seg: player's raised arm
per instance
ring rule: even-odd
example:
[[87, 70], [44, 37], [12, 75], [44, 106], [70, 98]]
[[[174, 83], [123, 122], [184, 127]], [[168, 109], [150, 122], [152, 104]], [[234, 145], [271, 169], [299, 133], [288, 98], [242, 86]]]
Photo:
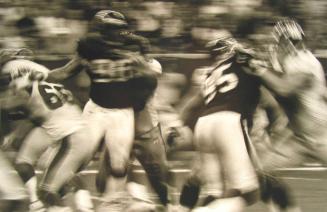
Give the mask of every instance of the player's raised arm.
[[5, 81], [9, 82], [10, 86], [15, 89], [19, 90], [23, 88], [30, 87], [33, 81], [41, 81], [47, 78], [49, 71], [49, 69], [42, 65], [26, 59], [19, 59], [11, 58], [13, 59], [9, 61], [2, 65], [1, 74], [1, 81]]
[[294, 95], [299, 89], [305, 88], [305, 86], [309, 86], [311, 82], [310, 74], [304, 73], [299, 74], [299, 73], [294, 74], [290, 73], [278, 73], [274, 71], [270, 70], [270, 68], [266, 66], [260, 61], [253, 59], [250, 63], [250, 67], [243, 69], [248, 73], [254, 75], [260, 78], [264, 85], [275, 93], [280, 96], [286, 97]]
[[66, 79], [84, 70], [85, 66], [83, 63], [81, 58], [77, 56], [74, 57], [74, 58], [70, 60], [67, 64], [61, 67], [54, 69], [50, 72], [48, 77], [47, 80], [50, 81], [61, 81]]

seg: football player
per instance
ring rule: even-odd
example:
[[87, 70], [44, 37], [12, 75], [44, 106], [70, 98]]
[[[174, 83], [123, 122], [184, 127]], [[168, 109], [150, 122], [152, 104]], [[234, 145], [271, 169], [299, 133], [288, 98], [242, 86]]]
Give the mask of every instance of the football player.
[[[161, 127], [158, 116], [157, 109], [155, 106], [158, 98], [155, 92], [147, 101], [143, 109], [135, 112], [135, 139], [133, 147], [133, 154], [143, 167], [154, 190], [159, 197], [160, 202], [163, 206], [168, 207], [170, 202], [169, 198], [167, 182], [167, 175], [168, 171], [165, 146], [161, 132]], [[102, 172], [109, 172], [105, 161], [101, 167], [100, 165], [98, 183], [97, 187], [99, 191], [103, 192], [106, 183], [101, 182], [103, 177], [102, 175], [107, 175]], [[149, 62], [152, 69], [149, 71], [153, 71], [159, 76], [163, 72], [160, 64], [156, 59], [151, 59]], [[137, 191], [130, 191], [136, 195]], [[105, 152], [104, 157], [108, 157]]]
[[[38, 200], [38, 196], [45, 202], [52, 206], [60, 205], [60, 198], [57, 193], [67, 181], [66, 180], [72, 178], [74, 174], [88, 158], [92, 156], [94, 150], [88, 146], [90, 142], [87, 124], [82, 117], [82, 112], [78, 106], [73, 103], [73, 98], [70, 92], [64, 89], [63, 85], [50, 83], [42, 81], [46, 76], [49, 70], [43, 66], [26, 59], [18, 59], [14, 54], [11, 60], [6, 61], [2, 66], [2, 75], [9, 75], [11, 82], [7, 91], [16, 99], [15, 106], [8, 105], [8, 109], [21, 110], [36, 126], [40, 126], [50, 139], [28, 139], [24, 141], [18, 153], [16, 160], [16, 168], [26, 185], [30, 193], [31, 205], [35, 210], [35, 204], [39, 205], [41, 211], [42, 205]], [[49, 169], [43, 183], [39, 195], [36, 192], [37, 185], [34, 167], [40, 156], [46, 149], [55, 143], [63, 139], [60, 157]], [[65, 163], [60, 164], [61, 172], [57, 171], [57, 164], [64, 160]], [[56, 210], [61, 210], [57, 207]]]
[[[161, 128], [159, 120], [158, 113], [155, 107], [155, 103], [159, 97], [154, 93], [152, 97], [148, 99], [144, 108], [144, 109], [135, 113], [135, 142], [133, 147], [133, 151], [136, 157], [143, 167], [153, 188], [159, 197], [160, 202], [166, 207], [170, 204], [169, 199], [167, 179], [168, 169], [166, 154], [166, 150], [164, 142], [162, 136]], [[160, 63], [154, 59], [151, 59], [150, 65], [152, 66], [152, 71], [156, 71], [157, 77], [162, 73], [162, 69]]]
[[294, 135], [289, 142], [280, 143], [274, 148], [278, 151], [268, 153], [262, 158], [262, 162], [264, 171], [270, 171], [274, 168], [296, 165], [300, 165], [308, 155], [319, 160], [326, 164], [326, 152], [327, 150], [325, 141], [326, 135], [327, 113], [326, 114], [327, 105], [325, 100], [326, 94], [326, 85], [323, 68], [319, 62], [310, 51], [306, 47], [304, 41], [304, 32], [298, 23], [291, 19], [278, 21], [274, 27], [272, 35], [275, 40], [270, 61], [255, 60], [251, 60], [250, 65], [251, 69], [246, 69], [249, 73], [259, 77], [265, 86], [274, 94], [276, 99], [285, 111], [288, 118], [290, 127]]
[[126, 30], [127, 23], [124, 17], [121, 13], [109, 10], [97, 12], [94, 18], [94, 23], [96, 23], [96, 31], [85, 36], [78, 43], [77, 50], [78, 56], [65, 66], [54, 71], [49, 75], [49, 79], [56, 80], [62, 80], [84, 69], [85, 68], [91, 80], [90, 97], [84, 108], [84, 115], [90, 124], [92, 133], [93, 139], [99, 141], [104, 137], [109, 157], [110, 173], [107, 180], [106, 197], [107, 200], [114, 200], [127, 196], [123, 193], [131, 150], [133, 145], [135, 128], [134, 119], [134, 111], [139, 111], [143, 109], [146, 104], [147, 100], [152, 94], [157, 84], [156, 77], [157, 73], [151, 71], [151, 65], [142, 54], [145, 50], [144, 39], [131, 33]]
[[[253, 203], [256, 198], [258, 190], [258, 180], [247, 150], [246, 120], [251, 121], [251, 115], [257, 104], [259, 95], [259, 81], [254, 77], [246, 74], [241, 70], [246, 66], [251, 53], [242, 46], [234, 39], [229, 37], [215, 40], [208, 43], [214, 62], [210, 69], [204, 69], [202, 84], [201, 89], [190, 101], [184, 112], [188, 114], [193, 114], [192, 111], [201, 109], [202, 112], [196, 123], [194, 131], [196, 149], [199, 151], [200, 163], [200, 167], [202, 163], [206, 163], [206, 154], [210, 153], [215, 155], [217, 164], [222, 170], [222, 179], [224, 183], [224, 190], [221, 198], [213, 201], [205, 207], [200, 207], [194, 211], [240, 211], [247, 205]], [[183, 207], [183, 210], [188, 211], [195, 206], [200, 190], [200, 186], [205, 178], [201, 176], [201, 167], [193, 173], [183, 187], [180, 202]], [[183, 117], [189, 117], [184, 114]]]

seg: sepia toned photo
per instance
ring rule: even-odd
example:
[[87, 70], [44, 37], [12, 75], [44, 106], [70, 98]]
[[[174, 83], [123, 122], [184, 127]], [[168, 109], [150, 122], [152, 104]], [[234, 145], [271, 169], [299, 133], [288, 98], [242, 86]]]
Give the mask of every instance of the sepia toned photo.
[[0, 0], [0, 212], [323, 212], [327, 211], [327, 52], [327, 0]]

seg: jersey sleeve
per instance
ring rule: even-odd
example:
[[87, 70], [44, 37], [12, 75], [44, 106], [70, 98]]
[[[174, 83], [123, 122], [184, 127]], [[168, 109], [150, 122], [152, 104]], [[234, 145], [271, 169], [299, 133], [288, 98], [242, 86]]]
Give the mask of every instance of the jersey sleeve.
[[49, 71], [49, 69], [42, 65], [34, 62], [32, 61], [21, 59], [16, 59], [18, 60], [13, 60], [6, 63], [3, 68], [2, 70], [4, 74], [5, 73], [10, 74], [13, 79], [23, 76], [27, 75], [31, 76], [32, 75], [40, 75], [42, 76], [41, 79], [46, 79], [48, 75]]

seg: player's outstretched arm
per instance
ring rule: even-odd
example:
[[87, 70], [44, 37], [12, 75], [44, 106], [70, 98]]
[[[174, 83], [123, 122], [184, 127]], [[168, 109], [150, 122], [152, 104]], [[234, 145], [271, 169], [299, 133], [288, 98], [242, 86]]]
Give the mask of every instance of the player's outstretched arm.
[[303, 89], [311, 83], [311, 78], [310, 74], [296, 72], [290, 73], [285, 73], [281, 74], [270, 70], [270, 68], [264, 65], [259, 61], [251, 60], [249, 67], [245, 67], [244, 69], [246, 73], [259, 77], [264, 85], [275, 94], [279, 96], [288, 97], [293, 95], [297, 93], [299, 89]]
[[288, 97], [296, 94], [299, 90], [304, 89], [311, 84], [311, 77], [306, 74], [302, 73], [294, 74], [287, 74], [279, 75], [271, 71], [268, 71], [263, 74], [260, 77], [263, 82], [264, 85], [269, 89], [279, 96]]
[[57, 82], [64, 80], [84, 70], [85, 66], [83, 63], [81, 58], [77, 56], [74, 57], [74, 58], [70, 60], [67, 64], [61, 67], [54, 69], [50, 72], [48, 77], [47, 79], [48, 81]]

